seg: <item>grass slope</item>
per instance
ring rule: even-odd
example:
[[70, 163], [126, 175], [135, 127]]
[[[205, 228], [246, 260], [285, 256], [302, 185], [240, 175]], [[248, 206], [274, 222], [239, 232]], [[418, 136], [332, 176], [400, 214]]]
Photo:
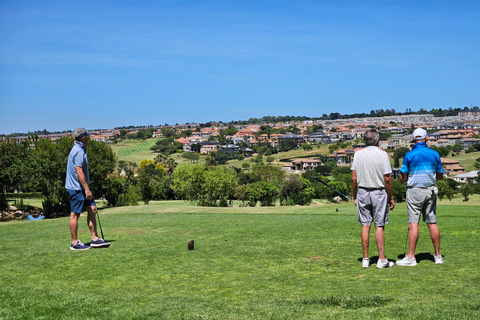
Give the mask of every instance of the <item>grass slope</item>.
[[[69, 250], [68, 218], [27, 222], [15, 221], [0, 223], [0, 258], [2, 269], [0, 276], [0, 319], [360, 319], [397, 319], [408, 318], [431, 319], [461, 319], [478, 318], [480, 310], [480, 278], [478, 249], [480, 245], [480, 205], [441, 201], [438, 206], [439, 225], [442, 236], [442, 251], [446, 264], [436, 266], [432, 260], [432, 246], [425, 223], [421, 225], [417, 254], [418, 266], [413, 268], [400, 267], [378, 270], [373, 266], [368, 269], [361, 269], [360, 227], [356, 220], [355, 206], [348, 204], [331, 204], [305, 207], [207, 208], [192, 206], [177, 202], [157, 202], [149, 206], [127, 207], [100, 210], [105, 237], [113, 243], [110, 248], [77, 252]], [[396, 259], [404, 250], [406, 231], [406, 206], [401, 203], [392, 213], [386, 231], [386, 253], [388, 259]], [[87, 243], [86, 218], [81, 216], [80, 238]], [[187, 251], [187, 241], [195, 239], [195, 251]], [[372, 232], [371, 256], [376, 252]]]
[[116, 144], [111, 145], [114, 152], [117, 156], [118, 160], [130, 161], [136, 163], [140, 163], [141, 160], [148, 159], [154, 159], [158, 155], [150, 150], [151, 147], [154, 146], [159, 139], [157, 138], [151, 138], [144, 140], [124, 140]]

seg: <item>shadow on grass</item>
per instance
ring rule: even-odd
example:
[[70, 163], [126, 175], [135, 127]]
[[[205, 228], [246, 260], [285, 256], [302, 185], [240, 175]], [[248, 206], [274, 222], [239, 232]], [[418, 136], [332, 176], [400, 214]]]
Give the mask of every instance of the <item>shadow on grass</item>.
[[[424, 253], [420, 253], [415, 255], [415, 260], [416, 258], [417, 263], [419, 263], [422, 261], [428, 260], [432, 262], [436, 262], [435, 261], [433, 254], [425, 252]], [[405, 254], [401, 253], [403, 254], [399, 254], [398, 257], [399, 259], [403, 259], [405, 256]], [[444, 254], [443, 257], [445, 257]]]
[[[376, 265], [379, 259], [379, 257], [377, 256], [372, 256], [374, 257], [370, 257], [370, 265]], [[393, 262], [397, 261], [393, 259], [388, 259], [388, 258], [386, 259], [392, 262]], [[356, 259], [360, 262], [362, 262], [363, 258], [363, 257], [361, 258]]]

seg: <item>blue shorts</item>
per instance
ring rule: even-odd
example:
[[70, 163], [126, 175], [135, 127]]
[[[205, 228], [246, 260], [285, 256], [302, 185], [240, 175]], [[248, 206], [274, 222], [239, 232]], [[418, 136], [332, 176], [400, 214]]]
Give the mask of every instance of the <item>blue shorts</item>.
[[86, 197], [85, 190], [77, 190], [67, 189], [67, 193], [69, 194], [70, 198], [70, 202], [71, 212], [78, 213], [79, 213], [83, 212], [85, 207], [91, 206], [95, 206], [95, 202], [93, 198], [93, 196], [91, 200], [87, 200]]

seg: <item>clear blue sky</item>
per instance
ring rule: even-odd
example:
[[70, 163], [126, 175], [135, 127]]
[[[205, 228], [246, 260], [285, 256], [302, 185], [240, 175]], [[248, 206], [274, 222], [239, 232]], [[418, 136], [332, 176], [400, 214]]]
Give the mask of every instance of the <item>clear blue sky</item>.
[[480, 1], [223, 1], [101, 1], [81, 0], [44, 1], [0, 0], [0, 134], [38, 130], [63, 131], [81, 126], [91, 129], [133, 125], [152, 125], [214, 121], [245, 120], [252, 117], [291, 115], [319, 116], [333, 112], [345, 114], [380, 109], [394, 109], [398, 111], [480, 105]]

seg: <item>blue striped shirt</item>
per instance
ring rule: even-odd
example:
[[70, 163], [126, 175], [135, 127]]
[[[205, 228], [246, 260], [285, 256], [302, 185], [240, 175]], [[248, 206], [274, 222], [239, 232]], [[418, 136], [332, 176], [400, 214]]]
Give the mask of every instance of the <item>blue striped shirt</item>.
[[435, 185], [436, 181], [436, 173], [443, 173], [443, 170], [440, 157], [437, 151], [428, 148], [425, 142], [419, 142], [405, 155], [402, 166], [400, 170], [403, 173], [408, 174], [407, 187], [431, 187]]

